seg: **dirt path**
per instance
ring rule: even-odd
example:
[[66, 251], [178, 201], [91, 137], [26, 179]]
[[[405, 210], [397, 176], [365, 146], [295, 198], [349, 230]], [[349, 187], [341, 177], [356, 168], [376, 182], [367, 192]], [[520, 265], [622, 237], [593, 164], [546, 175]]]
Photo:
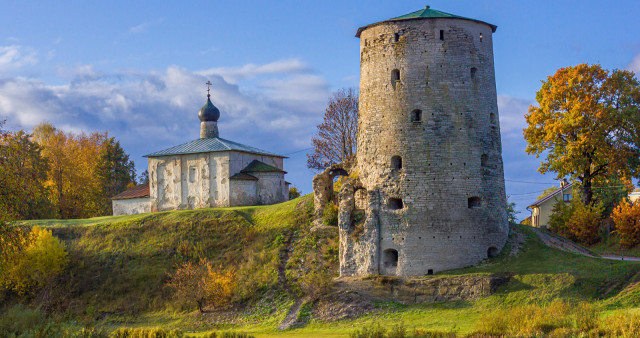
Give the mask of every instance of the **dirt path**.
[[602, 257], [586, 248], [579, 245], [565, 238], [548, 232], [537, 228], [531, 227], [536, 233], [545, 245], [564, 251], [571, 252], [590, 257], [598, 258], [613, 259], [617, 258], [607, 258], [610, 256], [604, 256]]

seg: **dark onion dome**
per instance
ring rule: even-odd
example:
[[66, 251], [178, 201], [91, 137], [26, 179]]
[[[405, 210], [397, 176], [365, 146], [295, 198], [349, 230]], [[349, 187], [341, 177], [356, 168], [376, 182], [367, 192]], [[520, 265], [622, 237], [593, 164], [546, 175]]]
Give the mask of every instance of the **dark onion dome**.
[[208, 121], [214, 121], [214, 122], [218, 121], [219, 117], [220, 117], [220, 113], [219, 109], [215, 107], [212, 103], [210, 99], [210, 95], [207, 95], [207, 101], [203, 107], [200, 110], [198, 115], [200, 120], [203, 122]]

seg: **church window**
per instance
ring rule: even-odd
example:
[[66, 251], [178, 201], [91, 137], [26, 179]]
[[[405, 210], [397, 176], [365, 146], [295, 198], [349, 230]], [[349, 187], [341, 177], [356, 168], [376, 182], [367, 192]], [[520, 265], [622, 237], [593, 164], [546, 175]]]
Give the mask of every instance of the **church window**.
[[396, 155], [391, 158], [391, 165], [392, 169], [401, 169], [402, 167], [402, 157]]
[[194, 183], [196, 179], [196, 167], [194, 166], [190, 166], [189, 169], [189, 182]]
[[422, 111], [418, 109], [416, 109], [411, 112], [411, 122], [421, 122], [422, 120]]
[[481, 207], [481, 199], [478, 197], [475, 196], [473, 197], [468, 198], [468, 208], [471, 209], [476, 209]]
[[398, 198], [390, 198], [388, 202], [388, 205], [391, 210], [399, 210], [403, 208], [404, 207], [402, 199]]

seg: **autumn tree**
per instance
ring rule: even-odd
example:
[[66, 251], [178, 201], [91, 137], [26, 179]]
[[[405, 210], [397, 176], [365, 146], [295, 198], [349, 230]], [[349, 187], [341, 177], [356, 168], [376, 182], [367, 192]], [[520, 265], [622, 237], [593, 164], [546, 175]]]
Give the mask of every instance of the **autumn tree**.
[[538, 106], [531, 105], [525, 117], [528, 125], [524, 130], [524, 137], [528, 144], [526, 150], [528, 154], [535, 154], [537, 158], [543, 153], [546, 157], [537, 171], [541, 173], [555, 172], [558, 179], [567, 176], [580, 182], [582, 202], [586, 205], [591, 205], [594, 198], [593, 183], [596, 178], [619, 177], [638, 177], [640, 172], [640, 85], [633, 72], [621, 70], [608, 71], [597, 65], [580, 64], [574, 67], [561, 68], [553, 76], [549, 76], [536, 95]]
[[37, 219], [51, 216], [51, 208], [47, 196], [47, 191], [44, 184], [46, 177], [48, 166], [46, 159], [42, 156], [40, 147], [29, 140], [29, 135], [22, 131], [14, 132], [0, 131], [0, 214], [15, 219]]
[[216, 269], [210, 261], [203, 259], [199, 263], [187, 262], [179, 265], [175, 272], [169, 275], [168, 287], [174, 290], [174, 296], [179, 299], [191, 302], [195, 302], [200, 312], [204, 313], [206, 305], [211, 305], [218, 309], [227, 305], [231, 300], [236, 284], [235, 271], [231, 270], [225, 272], [220, 269]]
[[640, 243], [640, 203], [636, 202], [634, 203], [630, 203], [623, 201], [614, 209], [611, 216], [615, 224], [617, 232], [619, 235], [621, 244], [629, 248], [634, 246]]
[[317, 169], [323, 169], [333, 164], [342, 162], [347, 158], [355, 154], [356, 150], [356, 145], [358, 113], [358, 94], [357, 90], [353, 88], [341, 89], [331, 95], [322, 123], [317, 126], [317, 135], [312, 138], [313, 153], [308, 155], [307, 164], [308, 168]]
[[99, 152], [99, 160], [97, 164], [97, 176], [100, 187], [98, 199], [100, 206], [100, 214], [104, 215], [111, 214], [112, 211], [110, 198], [124, 191], [131, 182], [135, 183], [135, 167], [134, 162], [129, 159], [129, 156], [120, 145], [119, 141], [116, 141], [114, 137], [108, 137], [101, 145]]
[[34, 129], [32, 139], [42, 147], [42, 152], [49, 161], [46, 184], [50, 191], [49, 199], [55, 206], [57, 216], [64, 218], [84, 218], [111, 214], [110, 198], [126, 189], [127, 185], [135, 181], [135, 171], [134, 164], [117, 141], [106, 133], [93, 132], [89, 134], [64, 132], [47, 123], [42, 123]]
[[68, 261], [68, 255], [63, 244], [57, 238], [53, 236], [50, 230], [34, 227], [27, 236], [23, 237], [20, 245], [20, 249], [12, 251], [7, 260], [10, 264], [4, 264], [3, 268], [0, 273], [0, 285], [13, 290], [20, 294], [25, 294], [33, 292], [43, 287], [50, 286], [52, 281], [64, 268]]

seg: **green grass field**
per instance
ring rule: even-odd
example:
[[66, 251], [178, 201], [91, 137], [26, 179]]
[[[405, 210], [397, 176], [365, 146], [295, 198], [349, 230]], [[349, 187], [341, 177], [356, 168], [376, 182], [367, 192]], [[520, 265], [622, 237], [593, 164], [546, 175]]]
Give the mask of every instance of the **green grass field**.
[[[476, 301], [464, 301], [433, 304], [402, 305], [392, 302], [376, 303], [376, 311], [359, 318], [328, 323], [311, 318], [304, 327], [282, 332], [276, 330], [294, 299], [291, 293], [300, 292], [298, 281], [310, 272], [326, 271], [333, 275], [337, 267], [337, 232], [310, 233], [309, 229], [312, 215], [312, 196], [307, 196], [274, 206], [208, 209], [98, 218], [82, 220], [45, 220], [22, 222], [23, 225], [48, 227], [66, 243], [70, 256], [69, 266], [49, 294], [48, 309], [53, 320], [82, 323], [110, 330], [120, 327], [149, 327], [178, 328], [195, 336], [218, 330], [237, 330], [258, 336], [343, 337], [364, 326], [375, 324], [390, 327], [401, 323], [411, 330], [418, 328], [467, 334], [477, 329], [487, 316], [498, 311], [524, 306], [546, 306], [556, 299], [571, 303], [584, 302], [592, 305], [603, 318], [619, 313], [635, 313], [640, 305], [640, 263], [591, 258], [546, 247], [529, 228], [519, 225], [514, 227], [526, 240], [514, 257], [509, 246], [496, 258], [488, 260], [477, 266], [436, 274], [441, 277], [474, 274], [506, 273], [514, 276], [493, 295]], [[165, 287], [167, 276], [177, 264], [207, 258], [222, 266], [233, 266], [238, 272], [238, 306], [235, 319], [220, 323], [216, 314], [198, 314], [193, 303], [174, 300], [170, 290]], [[4, 309], [20, 303], [33, 306], [40, 301], [37, 297], [22, 297], [15, 295], [4, 295]], [[284, 267], [288, 281], [286, 289], [278, 280], [278, 269]], [[282, 254], [289, 244], [293, 248], [285, 265]]]

